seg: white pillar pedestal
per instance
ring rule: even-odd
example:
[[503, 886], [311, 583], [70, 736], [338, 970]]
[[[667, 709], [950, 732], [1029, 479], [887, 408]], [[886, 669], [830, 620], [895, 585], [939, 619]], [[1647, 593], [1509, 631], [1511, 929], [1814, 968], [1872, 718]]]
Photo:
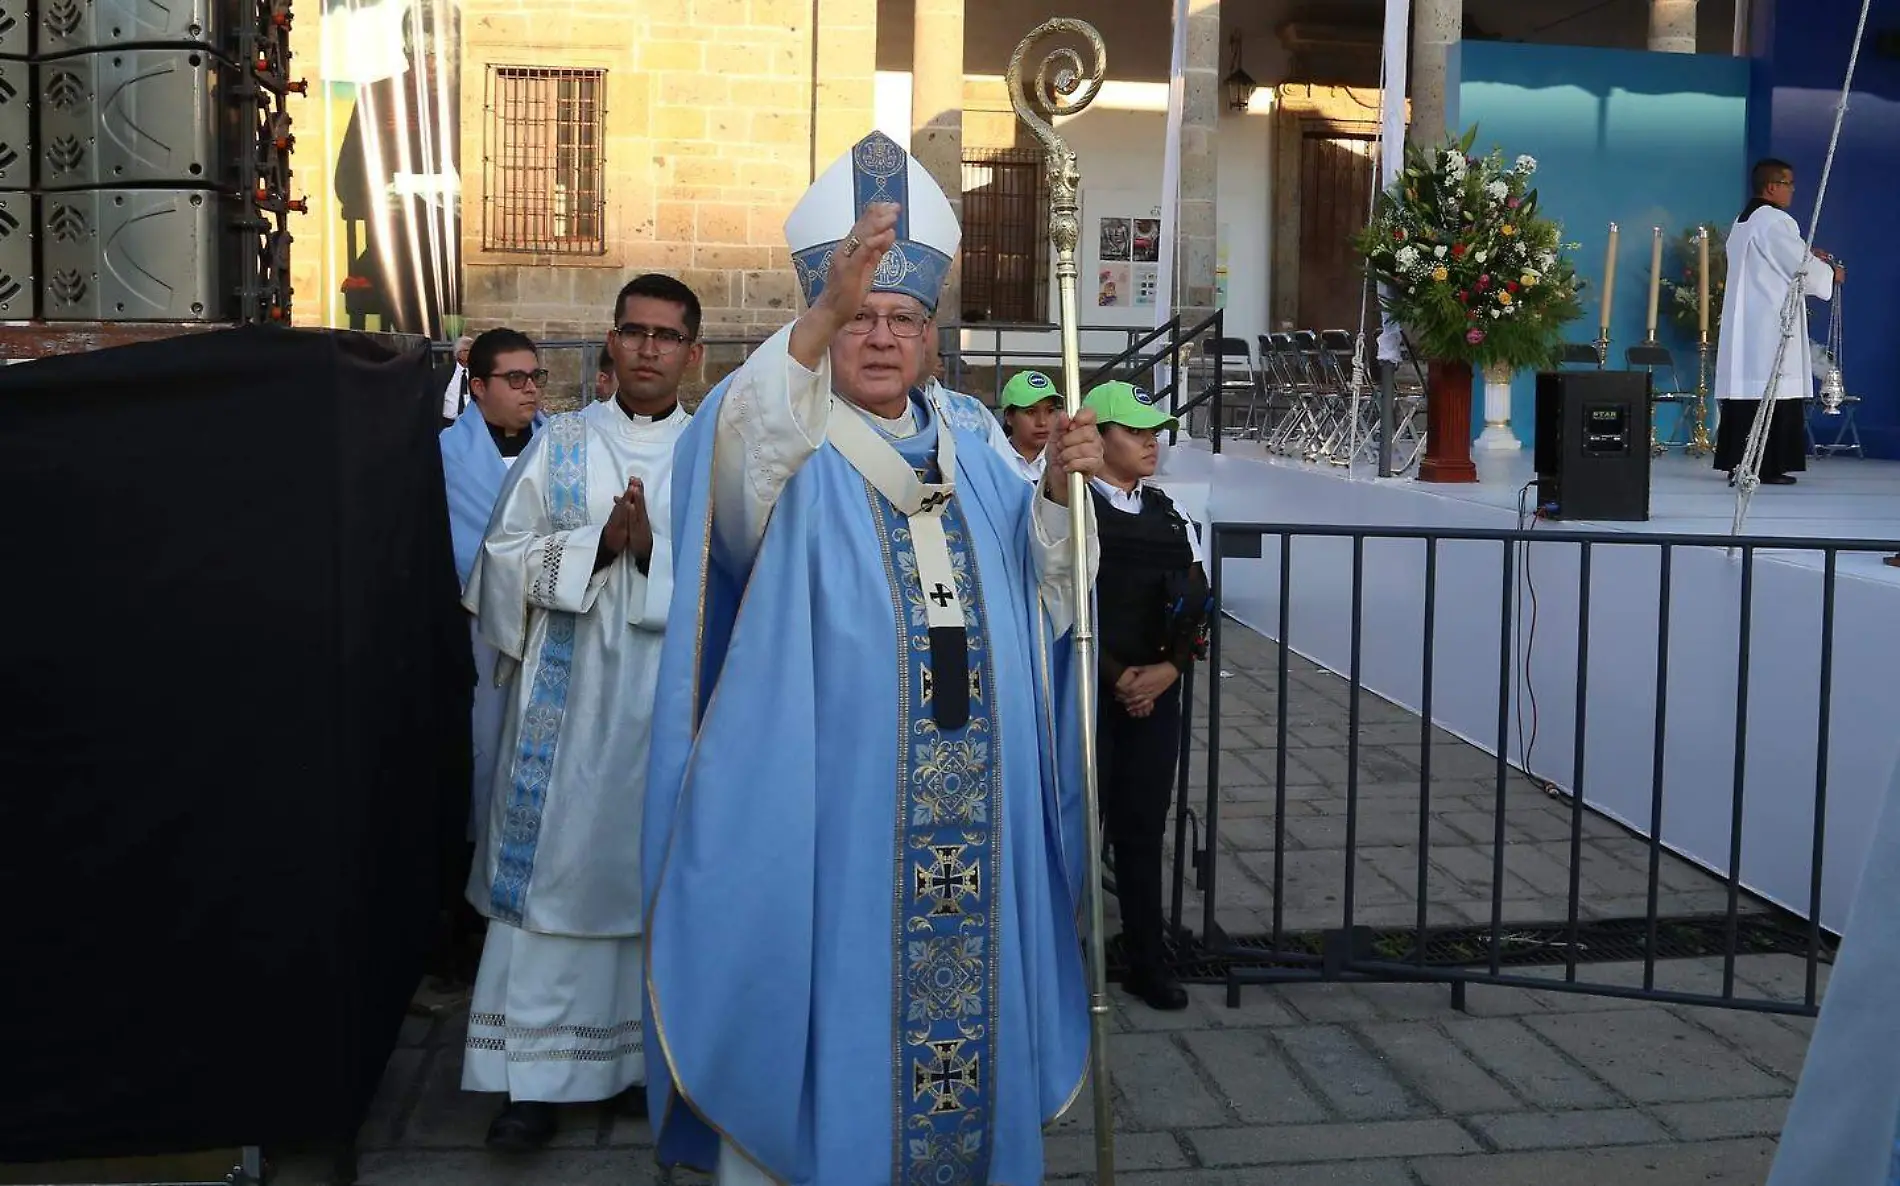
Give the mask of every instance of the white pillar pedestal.
[[1474, 444], [1474, 450], [1500, 452], [1522, 450], [1522, 442], [1515, 436], [1511, 424], [1511, 371], [1507, 368], [1494, 368], [1484, 372], [1483, 430]]

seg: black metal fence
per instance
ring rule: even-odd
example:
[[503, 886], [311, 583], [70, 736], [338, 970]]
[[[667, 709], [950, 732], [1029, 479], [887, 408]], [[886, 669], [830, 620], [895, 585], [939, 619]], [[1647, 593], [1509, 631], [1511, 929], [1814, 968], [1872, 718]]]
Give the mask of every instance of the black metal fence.
[[[1244, 985], [1319, 980], [1443, 983], [1450, 987], [1453, 1007], [1463, 1008], [1466, 984], [1481, 984], [1809, 1015], [1818, 1009], [1820, 967], [1833, 958], [1834, 940], [1821, 926], [1834, 677], [1836, 600], [1842, 555], [1894, 552], [1894, 540], [1780, 538], [1553, 530], [1479, 530], [1212, 522], [1206, 547], [1215, 607], [1208, 657], [1203, 799], [1192, 802], [1192, 704], [1185, 702], [1177, 793], [1172, 919], [1178, 966], [1187, 979], [1225, 983], [1230, 1006]], [[1776, 793], [1811, 794], [1813, 829], [1805, 919], [1753, 896], [1743, 884], [1743, 835], [1753, 607], [1759, 556], [1787, 552], [1820, 554], [1820, 679], [1813, 696], [1818, 756], [1810, 792], [1782, 786]], [[1735, 637], [1735, 759], [1726, 872], [1706, 875], [1726, 892], [1726, 908], [1678, 915], [1665, 910], [1661, 882], [1665, 863], [1678, 861], [1663, 841], [1673, 578], [1679, 554], [1732, 548], [1739, 556], [1740, 633]], [[1623, 917], [1586, 916], [1583, 839], [1612, 823], [1586, 806], [1583, 790], [1591, 668], [1592, 558], [1608, 548], [1653, 552], [1659, 584], [1652, 772], [1646, 829], [1611, 828], [1624, 844], [1642, 849], [1647, 873], [1646, 909]], [[1434, 691], [1438, 678], [1442, 545], [1456, 541], [1464, 558], [1472, 545], [1496, 544], [1498, 711], [1493, 745], [1488, 918], [1448, 926], [1429, 917], [1433, 877]], [[1507, 794], [1527, 789], [1510, 762], [1521, 570], [1533, 545], [1574, 549], [1577, 586], [1574, 747], [1567, 794], [1550, 785], [1537, 788], [1567, 804], [1569, 877], [1563, 918], [1514, 919], [1506, 902]], [[1344, 845], [1336, 872], [1337, 924], [1298, 931], [1288, 924], [1289, 684], [1293, 659], [1294, 541], [1320, 538], [1351, 549], [1351, 601], [1345, 713]], [[1417, 601], [1420, 683], [1416, 849], [1411, 853], [1417, 914], [1405, 926], [1370, 925], [1359, 897], [1362, 707], [1375, 695], [1363, 685], [1368, 541], [1410, 541], [1422, 549], [1422, 597]], [[1232, 560], [1273, 560], [1277, 551], [1277, 628], [1262, 630], [1275, 640], [1271, 852], [1252, 865], [1270, 864], [1270, 925], [1264, 934], [1231, 935], [1220, 927], [1222, 794], [1224, 576]], [[1796, 957], [1805, 969], [1799, 999], [1760, 999], [1737, 992], [1737, 958], [1774, 952]], [[1690, 957], [1721, 960], [1720, 987], [1686, 992], [1658, 985], [1659, 963]], [[1640, 984], [1592, 977], [1590, 965], [1615, 961], [1641, 965]], [[1184, 915], [1189, 880], [1205, 897], [1197, 935]]]

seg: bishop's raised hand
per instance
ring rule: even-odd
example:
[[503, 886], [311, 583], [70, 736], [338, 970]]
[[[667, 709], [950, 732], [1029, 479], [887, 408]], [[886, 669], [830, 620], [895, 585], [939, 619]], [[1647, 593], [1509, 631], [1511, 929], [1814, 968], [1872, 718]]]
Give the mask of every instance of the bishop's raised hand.
[[824, 289], [813, 306], [796, 321], [789, 347], [794, 360], [813, 370], [835, 336], [857, 315], [873, 286], [878, 265], [895, 243], [900, 207], [892, 203], [877, 203], [869, 205], [848, 233], [834, 249], [829, 260]]

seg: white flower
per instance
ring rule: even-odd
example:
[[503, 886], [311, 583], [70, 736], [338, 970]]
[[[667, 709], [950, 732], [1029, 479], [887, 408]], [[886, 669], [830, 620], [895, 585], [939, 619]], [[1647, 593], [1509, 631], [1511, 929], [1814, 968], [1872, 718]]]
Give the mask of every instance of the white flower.
[[1538, 260], [1539, 270], [1547, 270], [1552, 267], [1555, 261], [1555, 257], [1552, 252], [1546, 251], [1539, 255]]
[[1435, 258], [1444, 259], [1447, 253], [1447, 248], [1443, 245], [1439, 245], [1434, 248], [1434, 254]]
[[1481, 264], [1487, 262], [1489, 252], [1481, 250], [1474, 254], [1475, 262]]
[[1400, 266], [1409, 268], [1416, 264], [1418, 259], [1418, 253], [1412, 245], [1405, 245], [1396, 254], [1396, 259]]
[[1517, 157], [1514, 166], [1514, 171], [1519, 174], [1527, 176], [1535, 173], [1538, 166], [1537, 161], [1531, 156], [1526, 154]]
[[1503, 201], [1508, 195], [1508, 187], [1503, 181], [1493, 181], [1486, 185], [1486, 192], [1488, 196], [1497, 201]]
[[1502, 314], [1500, 309], [1494, 308], [1489, 311], [1490, 318], [1498, 319]]

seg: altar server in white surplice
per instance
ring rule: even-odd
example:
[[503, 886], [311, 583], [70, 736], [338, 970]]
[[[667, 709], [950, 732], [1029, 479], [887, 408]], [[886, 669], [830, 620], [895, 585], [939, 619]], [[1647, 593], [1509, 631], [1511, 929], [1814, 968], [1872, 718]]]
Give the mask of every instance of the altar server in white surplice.
[[508, 700], [493, 787], [468, 897], [491, 921], [472, 1000], [463, 1077], [464, 1089], [506, 1093], [509, 1101], [488, 1132], [490, 1147], [522, 1151], [544, 1146], [558, 1127], [555, 1105], [619, 1098], [635, 1112], [644, 1109], [643, 981], [640, 834], [654, 692], [672, 587], [669, 504], [674, 446], [690, 420], [676, 400], [681, 375], [699, 360], [700, 305], [691, 290], [667, 276], [642, 276], [621, 290], [609, 339], [619, 381], [616, 398], [549, 419], [509, 473], [464, 597], [486, 641], [498, 651]]
[[[1771, 417], [1758, 475], [1765, 485], [1791, 485], [1797, 480], [1791, 474], [1805, 470], [1807, 401], [1814, 395], [1806, 300], [1795, 305], [1784, 351], [1782, 315], [1792, 286], [1799, 276], [1806, 298], [1828, 301], [1845, 273], [1821, 252], [1810, 253], [1797, 222], [1787, 209], [1794, 196], [1795, 175], [1788, 163], [1771, 159], [1755, 164], [1752, 174], [1753, 196], [1732, 229], [1726, 245], [1728, 273], [1720, 322], [1714, 389], [1720, 410], [1714, 465], [1734, 478], [1756, 415], [1766, 411]], [[1771, 409], [1762, 409], [1762, 400], [1775, 374], [1778, 350], [1782, 356]]]
[[[950, 206], [928, 173], [885, 135], [871, 134], [817, 180], [787, 220], [787, 238], [809, 307], [709, 396], [681, 444], [674, 477], [676, 592], [656, 708], [643, 865], [649, 897], [651, 1105], [661, 1163], [715, 1170], [717, 1186], [1031, 1186], [1044, 1180], [1043, 1131], [1079, 1093], [1090, 1035], [1077, 925], [1084, 849], [1072, 631], [1074, 566], [1066, 474], [1095, 472], [1103, 460], [1092, 411], [1057, 423], [1043, 480], [1028, 483], [998, 445], [997, 420], [982, 404], [926, 380], [935, 311], [960, 236]], [[1087, 564], [1096, 553], [1092, 513], [1085, 509]]]

